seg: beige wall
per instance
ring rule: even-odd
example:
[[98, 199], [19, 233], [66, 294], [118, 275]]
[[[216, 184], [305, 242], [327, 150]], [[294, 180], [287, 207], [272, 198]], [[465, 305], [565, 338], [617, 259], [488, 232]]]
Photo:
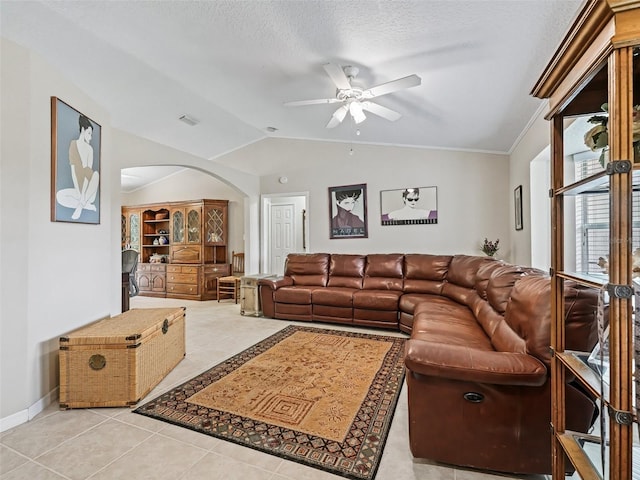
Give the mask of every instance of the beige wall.
[[[290, 165], [280, 172], [261, 177], [261, 194], [309, 191], [309, 218], [310, 250], [316, 252], [361, 253], [390, 252], [412, 252], [481, 254], [480, 245], [485, 237], [492, 239], [500, 238], [504, 246], [499, 253], [500, 258], [509, 259], [509, 203], [504, 199], [509, 198], [509, 158], [505, 155], [386, 146], [354, 145], [355, 154], [351, 157], [348, 144], [282, 139], [271, 139], [250, 145], [234, 155], [254, 155], [263, 158], [273, 158]], [[432, 225], [382, 226], [380, 220], [380, 190], [437, 186], [438, 224]], [[329, 239], [329, 210], [328, 187], [366, 183], [369, 235], [367, 239]], [[300, 151], [305, 151], [304, 167], [299, 167]], [[277, 179], [285, 174], [289, 181], [282, 185]]]
[[[118, 174], [110, 149], [111, 128], [108, 113], [40, 58], [21, 47], [2, 39], [0, 44], [1, 72], [0, 82], [1, 114], [0, 134], [2, 139], [0, 191], [0, 213], [2, 220], [0, 234], [0, 378], [0, 425], [2, 429], [28, 420], [57, 395], [57, 353], [59, 336], [72, 329], [120, 310], [120, 289], [112, 280], [117, 274], [119, 260], [114, 255], [118, 235], [114, 235], [113, 220], [116, 212], [112, 207], [113, 177]], [[101, 180], [101, 224], [95, 225], [50, 222], [50, 96], [56, 96], [102, 125]]]

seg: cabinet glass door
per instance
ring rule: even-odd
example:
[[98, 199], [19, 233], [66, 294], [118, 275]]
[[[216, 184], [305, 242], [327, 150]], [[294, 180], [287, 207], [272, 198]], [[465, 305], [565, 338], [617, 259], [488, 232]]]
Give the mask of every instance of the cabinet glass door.
[[201, 243], [201, 229], [200, 212], [200, 208], [196, 209], [189, 209], [187, 215], [187, 243]]
[[221, 208], [208, 208], [206, 214], [206, 220], [205, 229], [206, 227], [205, 238], [206, 242], [211, 243], [224, 243], [225, 241], [224, 235], [225, 229], [225, 211]]
[[172, 244], [181, 244], [185, 242], [184, 227], [185, 224], [184, 219], [184, 214], [182, 210], [176, 210], [172, 212], [173, 216], [172, 221]]
[[129, 239], [130, 247], [135, 250], [139, 252], [140, 250], [140, 214], [136, 212], [137, 213], [131, 213], [129, 217]]

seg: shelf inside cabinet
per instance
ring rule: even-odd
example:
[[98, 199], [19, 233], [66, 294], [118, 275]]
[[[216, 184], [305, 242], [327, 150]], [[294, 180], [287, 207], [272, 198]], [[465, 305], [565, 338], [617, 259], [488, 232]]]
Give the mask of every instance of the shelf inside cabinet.
[[600, 444], [600, 439], [597, 437], [576, 432], [566, 431], [564, 433], [556, 435], [568, 457], [582, 480], [602, 480], [602, 476], [600, 475], [598, 470], [581, 444], [587, 441], [593, 444]]
[[561, 271], [556, 273], [556, 276], [562, 278], [566, 280], [570, 280], [574, 281], [579, 284], [590, 287], [599, 289], [605, 286], [608, 282], [608, 275], [600, 273], [591, 273], [571, 272]]
[[[586, 363], [590, 353], [566, 350], [563, 352], [557, 352], [556, 355], [560, 360], [571, 372], [575, 376], [580, 379], [579, 381], [585, 386], [594, 397], [600, 397], [602, 385], [600, 375], [596, 372]], [[605, 391], [605, 401], [608, 396]]]
[[[570, 184], [558, 189], [555, 193], [557, 195], [567, 195], [571, 196], [575, 195], [598, 194], [608, 193], [609, 189], [609, 176], [604, 170], [574, 183]], [[633, 191], [640, 191], [640, 164], [633, 164], [632, 179]]]

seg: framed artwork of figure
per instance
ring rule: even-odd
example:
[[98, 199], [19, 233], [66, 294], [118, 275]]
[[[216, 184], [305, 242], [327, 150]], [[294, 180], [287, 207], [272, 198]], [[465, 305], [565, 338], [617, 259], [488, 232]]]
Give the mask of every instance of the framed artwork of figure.
[[381, 225], [404, 225], [427, 224], [437, 224], [438, 219], [437, 200], [437, 187], [433, 186], [427, 187], [408, 187], [403, 189], [387, 190], [380, 191], [381, 207]]
[[368, 238], [367, 217], [367, 205], [366, 184], [358, 184], [335, 187], [329, 187], [330, 239], [349, 238]]
[[51, 221], [96, 224], [100, 224], [100, 176], [101, 126], [86, 116], [56, 97], [51, 97]]

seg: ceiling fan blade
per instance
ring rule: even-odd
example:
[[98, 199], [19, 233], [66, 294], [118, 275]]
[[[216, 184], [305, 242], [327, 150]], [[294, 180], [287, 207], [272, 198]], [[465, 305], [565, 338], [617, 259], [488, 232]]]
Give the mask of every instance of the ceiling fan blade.
[[339, 89], [343, 90], [352, 88], [351, 87], [350, 83], [343, 69], [339, 65], [328, 63], [323, 65], [325, 70], [332, 80], [337, 87]]
[[334, 98], [328, 98], [326, 99], [318, 99], [308, 100], [296, 101], [288, 102], [284, 103], [284, 106], [301, 106], [308, 105], [323, 104], [340, 103], [341, 100]]
[[346, 105], [342, 105], [333, 113], [332, 117], [326, 126], [326, 128], [333, 128], [340, 124], [344, 119], [349, 109]]
[[386, 119], [390, 121], [395, 121], [399, 119], [402, 115], [395, 111], [381, 105], [367, 101], [361, 103], [362, 109], [370, 112], [376, 115]]
[[415, 74], [372, 87], [366, 90], [362, 94], [363, 98], [368, 99], [391, 93], [399, 90], [416, 86], [421, 85], [421, 78]]

